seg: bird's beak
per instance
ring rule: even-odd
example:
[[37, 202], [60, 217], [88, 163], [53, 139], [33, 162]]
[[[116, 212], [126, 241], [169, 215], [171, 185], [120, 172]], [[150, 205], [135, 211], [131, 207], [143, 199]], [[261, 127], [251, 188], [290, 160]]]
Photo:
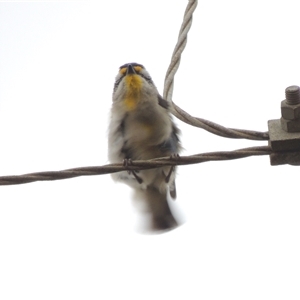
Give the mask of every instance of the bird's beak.
[[136, 74], [136, 72], [131, 64], [129, 64], [127, 68], [126, 76], [127, 75], [134, 74]]

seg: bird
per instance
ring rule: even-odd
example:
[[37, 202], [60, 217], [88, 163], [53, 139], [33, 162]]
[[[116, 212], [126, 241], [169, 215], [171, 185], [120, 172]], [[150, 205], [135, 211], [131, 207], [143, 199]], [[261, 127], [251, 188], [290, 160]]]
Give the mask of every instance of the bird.
[[[128, 63], [121, 66], [115, 79], [112, 98], [112, 105], [110, 113], [110, 120], [108, 130], [108, 158], [111, 163], [118, 163], [123, 162], [124, 166], [131, 165], [133, 160], [145, 160], [163, 157], [178, 157], [182, 148], [179, 136], [180, 131], [174, 122], [170, 110], [170, 104], [159, 93], [151, 77], [145, 67], [138, 63]], [[143, 214], [146, 226], [145, 231], [156, 233], [172, 230], [181, 225], [170, 207], [170, 197], [176, 199], [176, 187], [175, 182], [176, 166], [166, 166], [152, 169], [135, 171], [123, 171], [111, 174], [113, 179], [124, 183], [133, 188], [133, 200]]]

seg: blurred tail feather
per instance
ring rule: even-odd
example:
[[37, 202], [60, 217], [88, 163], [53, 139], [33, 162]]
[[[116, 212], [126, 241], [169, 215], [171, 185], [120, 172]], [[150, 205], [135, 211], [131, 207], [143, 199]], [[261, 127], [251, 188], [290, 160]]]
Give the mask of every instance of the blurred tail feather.
[[165, 231], [174, 229], [180, 225], [180, 224], [176, 219], [173, 214], [167, 199], [167, 192], [161, 192], [155, 188], [148, 187], [147, 189], [135, 189], [135, 195], [134, 199], [137, 207], [143, 218], [143, 226], [145, 231], [156, 232], [161, 231]]

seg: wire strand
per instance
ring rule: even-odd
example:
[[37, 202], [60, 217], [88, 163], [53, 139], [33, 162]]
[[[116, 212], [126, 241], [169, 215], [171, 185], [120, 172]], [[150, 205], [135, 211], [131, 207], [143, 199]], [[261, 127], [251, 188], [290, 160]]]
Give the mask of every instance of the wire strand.
[[[209, 161], [216, 161], [236, 159], [251, 156], [264, 155], [268, 155], [272, 153], [271, 147], [265, 146], [261, 146], [235, 150], [237, 151], [223, 151], [192, 155], [193, 156], [184, 156], [176, 159], [167, 157], [148, 160], [133, 161], [131, 165], [125, 167], [122, 163], [99, 166], [86, 167], [76, 168], [59, 171], [51, 171], [31, 173], [22, 175], [6, 176], [0, 177], [0, 185], [10, 185], [21, 184], [38, 181], [48, 181], [65, 179], [83, 176], [102, 175], [121, 171], [140, 170], [160, 167], [164, 166], [183, 165], [201, 163]], [[187, 35], [191, 27], [192, 21], [192, 16], [197, 6], [198, 0], [190, 0], [185, 11], [183, 22], [181, 26], [177, 43], [175, 47], [169, 67], [166, 74], [164, 86], [164, 98], [171, 103], [172, 112], [176, 117], [190, 125], [198, 127], [223, 137], [236, 138], [242, 138], [256, 140], [268, 140], [269, 137], [268, 132], [260, 132], [245, 130], [226, 128], [210, 121], [195, 117], [193, 117], [173, 103], [172, 98], [174, 81], [174, 77], [179, 67], [181, 55], [187, 43]]]
[[174, 49], [169, 67], [166, 73], [164, 84], [164, 91], [163, 96], [167, 101], [171, 102], [173, 92], [174, 80], [175, 75], [179, 67], [181, 56], [184, 50], [187, 43], [187, 35], [191, 27], [192, 23], [192, 17], [195, 10], [197, 6], [198, 2], [197, 0], [190, 0], [187, 6], [185, 11], [183, 21], [179, 33], [178, 40], [176, 44]]
[[240, 139], [259, 140], [268, 140], [269, 138], [268, 132], [259, 132], [247, 130], [227, 128], [215, 123], [201, 118], [193, 117], [186, 112], [175, 104], [172, 100], [173, 91], [174, 83], [174, 78], [180, 64], [181, 56], [184, 50], [187, 43], [187, 36], [192, 24], [192, 20], [193, 14], [197, 6], [198, 2], [197, 0], [190, 0], [187, 5], [184, 15], [182, 24], [179, 33], [178, 39], [176, 44], [172, 55], [170, 64], [166, 73], [164, 84], [164, 91], [163, 95], [166, 100], [171, 104], [171, 110], [173, 115], [182, 121], [190, 125], [201, 128], [213, 134], [228, 138]]
[[186, 123], [193, 126], [201, 128], [216, 135], [229, 138], [239, 139], [260, 140], [268, 140], [269, 136], [268, 132], [260, 132], [240, 129], [236, 129], [228, 128], [207, 120], [195, 117], [193, 117], [186, 112], [182, 109], [172, 102], [172, 112], [177, 118]]
[[176, 158], [172, 157], [166, 157], [147, 160], [142, 160], [132, 161], [131, 165], [125, 167], [122, 163], [97, 166], [75, 168], [59, 171], [50, 171], [31, 173], [22, 175], [4, 176], [0, 176], [0, 185], [12, 185], [21, 184], [39, 181], [51, 181], [64, 179], [68, 179], [81, 176], [85, 176], [102, 175], [121, 171], [140, 170], [149, 169], [166, 166], [187, 165], [212, 161], [217, 161], [230, 160], [248, 157], [250, 156], [269, 155], [273, 152], [269, 146], [259, 146], [255, 147], [245, 148], [233, 151], [222, 151], [205, 153], [188, 156], [184, 156]]

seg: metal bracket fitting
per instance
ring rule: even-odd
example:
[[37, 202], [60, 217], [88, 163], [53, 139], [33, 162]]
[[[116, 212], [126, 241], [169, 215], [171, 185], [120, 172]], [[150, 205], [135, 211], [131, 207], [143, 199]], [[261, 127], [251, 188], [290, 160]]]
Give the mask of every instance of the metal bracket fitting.
[[285, 91], [286, 99], [281, 102], [281, 119], [277, 120], [272, 120], [268, 121], [269, 135], [269, 145], [274, 152], [270, 155], [270, 159], [271, 165], [280, 165], [285, 164], [296, 165], [300, 165], [300, 87], [296, 86], [287, 87]]

